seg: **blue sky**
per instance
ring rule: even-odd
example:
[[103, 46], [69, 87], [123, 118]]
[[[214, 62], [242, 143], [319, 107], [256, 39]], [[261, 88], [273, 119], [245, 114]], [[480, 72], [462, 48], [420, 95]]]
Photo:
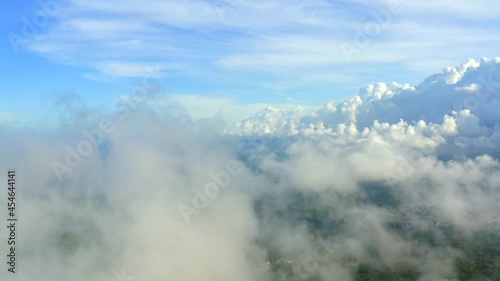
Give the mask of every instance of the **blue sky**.
[[[39, 119], [51, 114], [53, 101], [62, 93], [75, 93], [91, 105], [106, 107], [118, 97], [126, 93], [145, 75], [147, 67], [158, 66], [161, 71], [162, 90], [168, 98], [180, 102], [195, 114], [210, 115], [221, 109], [228, 115], [248, 113], [243, 108], [256, 109], [269, 104], [280, 106], [319, 106], [330, 100], [341, 100], [357, 94], [360, 87], [377, 82], [417, 83], [447, 66], [456, 66], [469, 58], [498, 57], [500, 23], [495, 1], [414, 1], [356, 0], [352, 1], [296, 0], [280, 0], [140, 1], [59, 0], [24, 1], [2, 0], [0, 4], [0, 31], [3, 35], [0, 44], [2, 95], [0, 123], [33, 118]], [[348, 45], [353, 54], [348, 59], [344, 47]], [[229, 116], [231, 120], [242, 116]], [[37, 30], [29, 30], [29, 24]], [[355, 41], [363, 37], [365, 42]]]

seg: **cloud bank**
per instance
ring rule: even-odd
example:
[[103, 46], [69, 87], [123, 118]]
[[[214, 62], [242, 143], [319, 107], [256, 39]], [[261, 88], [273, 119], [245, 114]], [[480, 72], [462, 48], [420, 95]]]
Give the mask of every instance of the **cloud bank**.
[[[357, 96], [338, 103], [330, 102], [313, 114], [305, 114], [301, 109], [285, 111], [269, 108], [239, 123], [232, 133], [221, 133], [217, 120], [193, 121], [185, 112], [166, 107], [159, 111], [145, 104], [139, 105], [125, 118], [63, 103], [61, 107], [71, 107], [70, 113], [63, 110], [61, 126], [56, 130], [2, 128], [0, 142], [2, 172], [14, 168], [18, 170], [19, 232], [19, 268], [13, 280], [122, 280], [165, 280], [363, 280], [362, 275], [387, 280], [489, 280], [499, 277], [498, 219], [500, 215], [499, 104], [500, 59], [471, 61], [428, 77], [418, 86], [379, 83], [362, 88]], [[67, 146], [73, 147], [89, 136], [81, 132], [94, 132], [104, 118], [115, 121], [113, 129], [99, 137], [95, 146], [78, 164], [59, 178], [51, 165], [55, 161], [63, 162], [68, 155]], [[463, 265], [478, 264], [481, 254], [490, 257], [480, 271], [465, 270]], [[1, 236], [0, 251], [6, 253], [5, 236]], [[6, 200], [1, 199], [0, 208], [6, 211]], [[491, 250], [477, 254], [477, 247]], [[7, 277], [7, 270], [1, 270], [0, 276]]]

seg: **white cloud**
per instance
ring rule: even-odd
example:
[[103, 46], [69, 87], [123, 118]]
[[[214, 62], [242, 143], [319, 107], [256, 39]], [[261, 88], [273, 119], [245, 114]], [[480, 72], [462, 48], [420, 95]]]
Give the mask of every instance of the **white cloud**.
[[[276, 280], [276, 273], [255, 271], [272, 254], [285, 255], [301, 267], [308, 258], [317, 262], [317, 269], [305, 272], [318, 280], [352, 280], [359, 265], [372, 264], [397, 268], [403, 263], [413, 266], [423, 280], [453, 279], [458, 275], [453, 265], [463, 253], [458, 246], [436, 240], [435, 246], [393, 229], [391, 224], [442, 237], [446, 230], [463, 239], [496, 227], [493, 223], [500, 213], [500, 150], [499, 95], [500, 59], [471, 61], [429, 77], [417, 86], [393, 83], [379, 83], [362, 88], [360, 94], [340, 103], [331, 102], [314, 112], [284, 104], [281, 108], [269, 107], [238, 124], [239, 134], [222, 134], [206, 124], [220, 120], [208, 118], [219, 110], [237, 116], [262, 105], [240, 105], [231, 99], [176, 95], [168, 99], [152, 99], [123, 117], [123, 112], [104, 113], [61, 100], [61, 128], [40, 130], [0, 128], [0, 171], [17, 168], [19, 188], [19, 256], [22, 260], [18, 277], [23, 280], [111, 280], [114, 272], [123, 269], [137, 280]], [[207, 203], [205, 208], [196, 208], [187, 225], [179, 204], [195, 204], [192, 199]], [[327, 257], [320, 262], [312, 258], [326, 236], [332, 236]], [[60, 181], [51, 164], [55, 161], [74, 164]], [[241, 164], [241, 173], [224, 176], [230, 162]], [[108, 133], [97, 131], [104, 119], [112, 123]], [[5, 113], [0, 118], [12, 123], [13, 117]], [[6, 200], [1, 200], [0, 209], [6, 210]]]
[[[420, 121], [431, 122], [435, 124], [443, 122], [444, 116], [443, 132], [450, 134], [457, 130], [454, 120], [466, 125], [466, 129], [462, 129], [460, 135], [475, 134], [483, 135], [485, 129], [480, 126], [492, 128], [498, 124], [498, 116], [493, 112], [499, 112], [500, 74], [500, 64], [498, 59], [491, 60], [485, 58], [480, 62], [471, 59], [457, 67], [447, 67], [443, 72], [430, 76], [417, 86], [380, 83], [367, 86], [360, 90], [359, 95], [337, 104], [329, 102], [321, 109], [309, 115], [288, 118], [282, 117], [281, 111], [274, 113], [272, 119], [269, 114], [261, 113], [250, 119], [241, 122], [243, 134], [262, 133], [258, 127], [266, 123], [266, 134], [288, 134], [285, 123], [293, 128], [294, 134], [303, 129], [307, 131], [311, 125], [320, 123], [327, 129], [335, 129], [338, 124], [354, 124], [361, 130], [366, 127], [371, 127], [375, 121], [392, 124], [402, 120], [411, 123]], [[255, 127], [255, 131], [251, 131], [251, 127]]]
[[0, 125], [7, 126], [28, 126], [39, 125], [38, 122], [42, 121], [31, 117], [12, 113], [8, 112], [0, 112]]
[[[151, 0], [138, 3], [131, 1], [114, 1], [103, 3], [96, 1], [73, 1], [62, 7], [53, 25], [26, 42], [25, 48], [62, 63], [87, 67], [106, 75], [127, 77], [137, 74], [134, 65], [147, 61], [158, 64], [187, 76], [197, 75], [203, 76], [216, 73], [220, 77], [238, 71], [258, 71], [266, 75], [273, 74], [286, 81], [302, 81], [300, 77], [310, 74], [312, 68], [319, 76], [334, 73], [342, 73], [358, 83], [363, 77], [360, 73], [367, 69], [382, 69], [381, 73], [400, 74], [407, 80], [414, 79], [415, 72], [421, 75], [437, 70], [444, 65], [452, 65], [467, 57], [496, 56], [494, 45], [498, 45], [497, 26], [490, 21], [497, 17], [491, 9], [483, 8], [496, 5], [493, 1], [485, 1], [479, 5], [463, 2], [435, 1], [414, 3], [402, 2], [402, 12], [392, 16], [390, 21], [377, 36], [369, 36], [369, 45], [356, 51], [348, 61], [340, 49], [342, 43], [353, 44], [357, 37], [357, 27], [363, 29], [366, 24], [377, 22], [373, 14], [387, 9], [387, 1], [357, 1], [353, 3], [316, 0], [312, 1], [239, 1], [235, 2], [215, 1], [163, 1]], [[460, 22], [465, 19], [474, 22], [465, 26]], [[429, 19], [428, 13], [436, 15]], [[120, 67], [110, 67], [110, 63]]]

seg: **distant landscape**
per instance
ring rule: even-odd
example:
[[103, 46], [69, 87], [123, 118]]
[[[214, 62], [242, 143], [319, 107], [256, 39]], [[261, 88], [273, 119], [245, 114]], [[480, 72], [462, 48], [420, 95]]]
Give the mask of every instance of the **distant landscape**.
[[0, 281], [500, 281], [500, 6], [498, 0], [247, 0], [1, 0], [0, 5], [0, 251]]

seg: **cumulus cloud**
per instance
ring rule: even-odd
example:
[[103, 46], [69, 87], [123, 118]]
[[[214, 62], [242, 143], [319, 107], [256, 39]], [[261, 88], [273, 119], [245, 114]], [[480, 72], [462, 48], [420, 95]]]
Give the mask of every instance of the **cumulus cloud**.
[[[236, 132], [245, 135], [274, 135], [285, 136], [300, 135], [304, 136], [321, 135], [335, 136], [339, 139], [350, 137], [357, 139], [360, 135], [377, 132], [389, 138], [402, 138], [405, 134], [407, 141], [415, 143], [429, 136], [434, 141], [463, 146], [475, 141], [477, 145], [469, 148], [481, 151], [488, 149], [490, 153], [496, 153], [493, 143], [498, 137], [498, 112], [500, 112], [500, 57], [493, 60], [484, 58], [479, 62], [472, 59], [457, 67], [447, 67], [443, 72], [430, 76], [417, 86], [401, 85], [394, 82], [389, 84], [379, 83], [363, 87], [357, 95], [347, 100], [337, 103], [330, 101], [317, 111], [308, 115], [301, 114], [300, 110], [291, 112], [268, 108], [253, 117], [240, 121]], [[483, 139], [479, 143], [476, 139]]]
[[[500, 214], [500, 183], [498, 98], [500, 93], [495, 83], [500, 71], [500, 59], [472, 61], [429, 77], [417, 86], [381, 83], [362, 88], [358, 96], [339, 103], [330, 102], [316, 112], [307, 115], [301, 109], [281, 110], [270, 107], [250, 118], [240, 122], [232, 134], [221, 134], [214, 120], [195, 121], [183, 111], [163, 107], [161, 112], [142, 104], [124, 117], [122, 112], [111, 114], [59, 102], [62, 108], [70, 106], [71, 111], [61, 110], [61, 127], [56, 130], [1, 128], [0, 149], [4, 152], [0, 165], [2, 171], [15, 168], [18, 172], [19, 232], [19, 264], [17, 280], [111, 280], [123, 272], [137, 280], [354, 280], [366, 273], [374, 278], [405, 278], [409, 280], [457, 280], [461, 274], [475, 274], [471, 278], [498, 276], [494, 271], [500, 260], [494, 256], [482, 274], [462, 272], [457, 265], [474, 261], [474, 247], [468, 246], [477, 237], [494, 252]], [[60, 178], [54, 168], [54, 161], [68, 166]], [[99, 131], [103, 120], [108, 120], [106, 132]], [[0, 209], [6, 210], [6, 200], [0, 200]], [[0, 243], [2, 253], [6, 251], [5, 243]]]

